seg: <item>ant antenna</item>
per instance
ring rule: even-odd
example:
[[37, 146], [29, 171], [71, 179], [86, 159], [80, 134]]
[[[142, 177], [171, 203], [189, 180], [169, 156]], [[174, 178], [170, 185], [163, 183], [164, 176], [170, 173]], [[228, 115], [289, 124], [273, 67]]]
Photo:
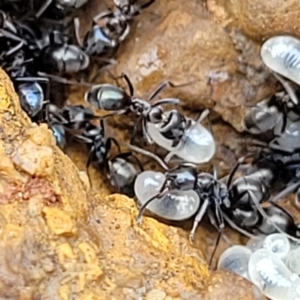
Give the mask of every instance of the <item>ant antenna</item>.
[[136, 152], [145, 156], [151, 157], [153, 159], [165, 170], [168, 171], [169, 169], [168, 165], [160, 158], [155, 154], [151, 153], [151, 152], [140, 148], [136, 146], [132, 145], [128, 143], [123, 143], [121, 144], [128, 148], [135, 152]]

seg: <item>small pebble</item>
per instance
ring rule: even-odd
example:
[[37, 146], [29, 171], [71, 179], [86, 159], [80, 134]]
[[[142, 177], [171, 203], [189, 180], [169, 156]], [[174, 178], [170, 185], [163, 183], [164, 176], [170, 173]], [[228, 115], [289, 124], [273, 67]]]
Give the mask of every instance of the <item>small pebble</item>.
[[166, 293], [164, 291], [157, 289], [152, 289], [154, 290], [150, 290], [146, 295], [146, 296], [145, 300], [165, 300], [166, 296]]

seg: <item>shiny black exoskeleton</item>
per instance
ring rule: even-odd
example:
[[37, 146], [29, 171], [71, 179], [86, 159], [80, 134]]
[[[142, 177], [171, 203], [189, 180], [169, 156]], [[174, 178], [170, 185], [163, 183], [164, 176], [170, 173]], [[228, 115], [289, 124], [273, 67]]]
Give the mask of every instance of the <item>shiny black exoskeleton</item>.
[[152, 104], [152, 101], [163, 89], [169, 85], [172, 87], [176, 86], [170, 82], [165, 82], [159, 86], [147, 100], [143, 100], [135, 97], [133, 87], [128, 77], [124, 73], [120, 76], [125, 79], [129, 89], [129, 94], [124, 90], [118, 87], [108, 84], [102, 84], [93, 86], [85, 95], [85, 100], [93, 106], [102, 109], [116, 111], [110, 115], [119, 114], [127, 114], [132, 111], [138, 118], [133, 131], [131, 143], [135, 137], [139, 124], [142, 124], [143, 133], [145, 138], [148, 143], [151, 143], [151, 139], [147, 131], [146, 123], [150, 122], [155, 124], [160, 123], [163, 119], [163, 111], [160, 105], [167, 104], [178, 104], [180, 99], [173, 98], [161, 99]]
[[61, 75], [66, 74], [73, 74], [83, 70], [88, 67], [90, 62], [89, 58], [79, 47], [75, 45], [69, 44], [67, 39], [58, 32], [53, 32], [52, 36], [51, 34], [50, 44], [41, 49], [41, 63], [44, 71], [48, 73]]
[[23, 83], [18, 86], [18, 93], [21, 105], [21, 106], [31, 118], [35, 116], [39, 113], [43, 106], [44, 100], [44, 95], [43, 91], [41, 87], [38, 83]]
[[[21, 106], [23, 109], [33, 121], [38, 121], [34, 119], [42, 110], [45, 104], [49, 102], [48, 94], [49, 86], [49, 82], [47, 78], [33, 77], [20, 77], [15, 79], [15, 84], [17, 88], [17, 92], [19, 96]], [[41, 86], [41, 82], [46, 84], [46, 98], [45, 93]]]
[[[130, 197], [134, 197], [134, 183], [136, 178], [139, 173], [144, 171], [143, 166], [137, 157], [130, 152], [124, 152], [126, 153], [121, 153], [112, 158], [108, 160], [107, 167], [107, 178], [109, 179], [110, 183], [117, 191]], [[138, 168], [137, 170], [136, 165]]]
[[53, 122], [49, 124], [49, 126], [52, 131], [56, 141], [57, 145], [62, 149], [64, 149], [66, 146], [66, 132], [64, 126], [63, 126], [58, 122], [53, 121]]

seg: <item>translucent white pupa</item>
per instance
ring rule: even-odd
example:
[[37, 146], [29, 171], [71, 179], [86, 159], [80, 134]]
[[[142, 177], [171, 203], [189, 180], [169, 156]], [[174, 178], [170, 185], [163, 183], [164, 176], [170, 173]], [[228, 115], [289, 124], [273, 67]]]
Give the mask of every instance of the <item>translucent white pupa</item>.
[[290, 289], [293, 283], [293, 276], [292, 272], [288, 269], [281, 259], [273, 253], [266, 249], [260, 249], [255, 251], [250, 258], [248, 266], [248, 270], [251, 281], [258, 287], [259, 287], [266, 297], [272, 300], [281, 300], [286, 299]]
[[[154, 124], [150, 122], [147, 122], [147, 130], [150, 136], [155, 143], [169, 152], [165, 158], [165, 162], [169, 162], [172, 157], [176, 156], [182, 159], [187, 162], [195, 164], [201, 164], [206, 163], [210, 161], [214, 155], [216, 151], [216, 147], [214, 139], [212, 135], [201, 123], [205, 117], [209, 114], [209, 110], [205, 110], [196, 121], [190, 118], [186, 118], [191, 124], [187, 129], [184, 135], [181, 140], [177, 146], [172, 146], [172, 140], [167, 139], [161, 134], [159, 130], [163, 123]], [[171, 111], [166, 111], [167, 118], [170, 112]]]
[[300, 277], [300, 245], [298, 245], [298, 246], [291, 250], [285, 260], [285, 262], [290, 271], [299, 275]]
[[264, 241], [263, 247], [271, 252], [283, 260], [286, 258], [290, 250], [290, 243], [288, 239], [285, 234], [280, 233], [276, 233], [267, 236]]
[[300, 300], [300, 279], [299, 277], [293, 281], [292, 285], [289, 290], [289, 292], [286, 298], [288, 300]]
[[[167, 194], [160, 198], [157, 198], [148, 205], [147, 209], [157, 216], [165, 219], [175, 221], [186, 220], [190, 218], [195, 215], [199, 208], [201, 202], [197, 193], [193, 190], [186, 191], [174, 190], [170, 190]], [[163, 173], [151, 171], [144, 171], [137, 176], [134, 187], [136, 196], [138, 200], [141, 205], [145, 204], [147, 200], [159, 194], [159, 192], [165, 180], [165, 176]]]
[[248, 247], [239, 245], [235, 245], [225, 250], [220, 257], [218, 263], [218, 269], [223, 269], [228, 270], [241, 276], [249, 280], [248, 267], [248, 263], [250, 258], [252, 254], [252, 252]]
[[261, 56], [263, 61], [268, 68], [277, 73], [283, 76], [300, 85], [300, 41], [296, 38], [292, 36], [286, 35], [272, 37], [265, 41], [261, 48]]
[[247, 247], [254, 252], [257, 250], [262, 248], [263, 247], [266, 236], [265, 235], [261, 235], [259, 238], [255, 237], [256, 238], [250, 238], [247, 243], [246, 246]]

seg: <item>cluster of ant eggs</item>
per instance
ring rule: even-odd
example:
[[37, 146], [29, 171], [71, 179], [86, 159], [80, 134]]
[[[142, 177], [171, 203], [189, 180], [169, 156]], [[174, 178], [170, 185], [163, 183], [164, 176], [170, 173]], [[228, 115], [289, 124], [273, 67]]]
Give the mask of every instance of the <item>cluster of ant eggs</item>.
[[250, 239], [246, 246], [232, 246], [222, 253], [218, 263], [218, 269], [225, 269], [233, 272], [245, 278], [253, 283], [263, 292], [265, 296], [272, 300], [300, 300], [300, 249], [299, 245], [291, 243], [285, 235], [280, 233], [276, 233], [256, 239]]

